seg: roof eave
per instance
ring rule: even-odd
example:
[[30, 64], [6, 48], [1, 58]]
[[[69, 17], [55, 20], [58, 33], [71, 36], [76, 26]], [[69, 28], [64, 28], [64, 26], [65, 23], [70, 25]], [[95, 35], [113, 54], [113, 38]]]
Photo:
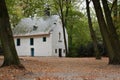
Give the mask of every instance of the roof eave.
[[49, 36], [50, 34], [51, 33], [47, 33], [45, 34], [38, 34], [26, 35], [13, 35], [14, 38], [23, 37], [38, 37], [39, 36], [40, 37], [45, 36]]

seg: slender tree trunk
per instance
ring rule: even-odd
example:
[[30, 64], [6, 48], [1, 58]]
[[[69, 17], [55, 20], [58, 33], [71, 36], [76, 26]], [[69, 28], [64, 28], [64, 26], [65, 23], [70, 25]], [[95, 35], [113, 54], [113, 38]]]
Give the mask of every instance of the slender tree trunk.
[[65, 19], [63, 11], [63, 0], [59, 0], [59, 6], [61, 15], [62, 25], [63, 29], [64, 41], [66, 53], [67, 56], [68, 52], [68, 48], [67, 45], [66, 36], [65, 31], [66, 33], [65, 28]]
[[16, 65], [20, 65], [20, 62], [16, 51], [13, 38], [11, 29], [9, 19], [9, 15], [8, 14], [6, 5], [5, 0], [1, 0], [0, 3], [0, 37], [2, 46], [4, 53], [4, 61], [2, 66]]
[[112, 60], [108, 63], [113, 64], [120, 64], [120, 44], [116, 30], [114, 25], [113, 22], [110, 12], [107, 2], [107, 0], [102, 0], [102, 2], [105, 14], [106, 20], [108, 27], [109, 30], [107, 31], [109, 31], [111, 43], [113, 47], [114, 51], [113, 59], [109, 59]]
[[[69, 11], [71, 4], [71, 0], [66, 0], [66, 4], [65, 7], [66, 5], [65, 18], [65, 22], [64, 22], [65, 24], [66, 30], [68, 26], [67, 27], [68, 20], [67, 22], [68, 18]], [[70, 53], [72, 50], [72, 36], [73, 35], [69, 36], [70, 43], [70, 47], [67, 46], [68, 49], [66, 50], [68, 50], [66, 54], [69, 55], [67, 54], [71, 54]], [[72, 28], [74, 27], [72, 26], [71, 26]], [[69, 51], [70, 52], [68, 52], [68, 51]]]
[[108, 31], [107, 26], [105, 22], [104, 16], [103, 15], [102, 8], [101, 8], [99, 0], [92, 0], [93, 2], [93, 3], [95, 10], [98, 21], [98, 22], [100, 29], [103, 39], [104, 42], [106, 46], [107, 50], [109, 54], [109, 62], [113, 59], [114, 55], [114, 52], [113, 47], [110, 40], [110, 36]]
[[101, 59], [101, 57], [100, 53], [98, 49], [97, 43], [97, 39], [94, 31], [92, 25], [91, 16], [90, 15], [89, 2], [90, 1], [86, 0], [86, 6], [88, 19], [89, 29], [90, 29], [91, 37], [93, 41], [94, 49], [96, 57], [96, 59]]

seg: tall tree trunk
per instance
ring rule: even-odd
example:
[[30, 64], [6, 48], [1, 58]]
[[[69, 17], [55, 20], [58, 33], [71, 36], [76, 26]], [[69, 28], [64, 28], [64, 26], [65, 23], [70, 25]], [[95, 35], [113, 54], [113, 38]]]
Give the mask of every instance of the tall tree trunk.
[[114, 52], [113, 57], [114, 58], [109, 60], [112, 60], [108, 63], [113, 64], [120, 64], [120, 44], [116, 30], [114, 25], [113, 22], [110, 12], [107, 2], [107, 0], [102, 0], [102, 2], [105, 14], [107, 24], [109, 31], [108, 29], [110, 36], [111, 44], [112, 44]]
[[88, 19], [89, 29], [90, 29], [91, 37], [93, 41], [94, 49], [96, 57], [96, 59], [101, 59], [101, 57], [97, 44], [97, 39], [95, 33], [93, 29], [92, 24], [90, 13], [89, 4], [90, 3], [89, 0], [86, 0], [86, 6]]
[[65, 48], [66, 52], [66, 56], [68, 53], [68, 49], [67, 45], [66, 36], [65, 31], [66, 33], [65, 28], [66, 26], [65, 21], [65, 17], [63, 11], [63, 0], [57, 0], [59, 1], [59, 5], [61, 17], [63, 30], [64, 40]]
[[1, 0], [0, 5], [0, 37], [2, 46], [4, 53], [4, 61], [2, 66], [16, 65], [20, 65], [20, 62], [16, 51], [13, 38], [11, 29], [9, 19], [9, 17], [6, 5], [5, 0]]
[[101, 8], [99, 0], [92, 0], [93, 2], [93, 3], [95, 10], [98, 21], [98, 22], [100, 29], [103, 39], [104, 42], [106, 46], [107, 50], [109, 54], [109, 62], [113, 59], [114, 55], [114, 52], [113, 47], [110, 40], [110, 36], [108, 31], [107, 26], [105, 22], [104, 16], [103, 15], [102, 8]]
[[[68, 14], [69, 14], [69, 10], [71, 5], [71, 0], [66, 0], [66, 5], [65, 5], [66, 11], [65, 11], [65, 16], [64, 16], [65, 17], [65, 22], [64, 23], [65, 23], [66, 30], [68, 26], [67, 23], [68, 23]], [[67, 51], [67, 55], [66, 56], [68, 55], [71, 54], [71, 51], [72, 51], [72, 34], [70, 36], [68, 36], [69, 37], [69, 41], [70, 41], [69, 47], [67, 46], [68, 49], [67, 50], [69, 50]], [[73, 28], [73, 26], [70, 27]], [[68, 52], [68, 51], [70, 51]], [[71, 30], [72, 31], [72, 30]]]

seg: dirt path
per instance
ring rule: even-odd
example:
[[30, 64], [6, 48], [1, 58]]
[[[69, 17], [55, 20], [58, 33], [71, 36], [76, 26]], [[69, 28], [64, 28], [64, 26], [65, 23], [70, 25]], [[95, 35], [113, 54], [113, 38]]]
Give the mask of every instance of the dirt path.
[[[120, 66], [115, 66], [106, 64], [108, 63], [108, 59], [106, 58], [102, 58], [102, 60], [96, 60], [93, 58], [67, 58], [43, 57], [20, 57], [22, 64], [26, 67], [27, 71], [23, 71], [15, 69], [12, 70], [12, 71], [8, 68], [6, 68], [0, 69], [0, 76], [0, 80], [115, 80], [120, 80]], [[11, 74], [12, 78], [11, 77], [7, 75], [10, 78], [8, 79], [6, 77], [3, 79], [1, 78], [5, 76], [5, 72], [7, 72], [7, 74]], [[2, 61], [2, 59], [0, 59], [0, 64]], [[1, 73], [2, 70], [3, 71], [4, 69], [4, 73]]]

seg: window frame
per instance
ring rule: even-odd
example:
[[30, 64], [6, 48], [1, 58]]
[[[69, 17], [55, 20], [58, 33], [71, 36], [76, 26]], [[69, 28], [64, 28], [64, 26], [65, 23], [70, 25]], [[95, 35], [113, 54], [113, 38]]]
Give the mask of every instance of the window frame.
[[17, 38], [16, 41], [17, 46], [20, 46], [21, 44], [21, 39], [19, 38]]
[[43, 37], [43, 42], [46, 42], [47, 40], [47, 38], [45, 37]]
[[30, 45], [34, 45], [34, 38], [30, 38]]

